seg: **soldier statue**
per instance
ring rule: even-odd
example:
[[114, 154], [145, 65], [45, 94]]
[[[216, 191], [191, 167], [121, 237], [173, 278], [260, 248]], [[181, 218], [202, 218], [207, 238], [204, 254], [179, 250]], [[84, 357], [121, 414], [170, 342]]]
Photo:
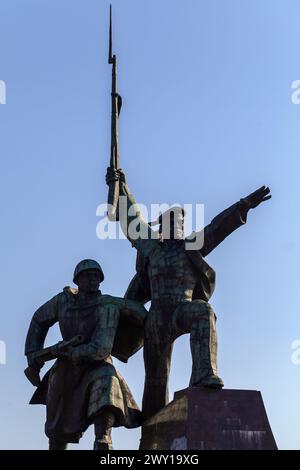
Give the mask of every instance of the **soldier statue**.
[[[102, 294], [98, 287], [104, 278], [100, 265], [94, 260], [83, 260], [76, 266], [73, 279], [78, 289], [67, 287], [37, 310], [33, 316], [26, 339], [25, 353], [28, 359], [28, 367], [25, 373], [32, 383], [38, 387], [31, 400], [30, 404], [45, 404], [47, 412], [45, 431], [49, 439], [49, 450], [65, 450], [68, 443], [78, 443], [84, 431], [93, 423], [95, 430], [94, 450], [112, 449], [111, 432], [112, 427], [124, 426], [130, 428], [139, 426], [141, 421], [141, 413], [126, 383], [113, 364], [111, 354], [124, 362], [143, 345], [143, 324], [147, 313], [142, 305], [134, 301]], [[53, 347], [42, 349], [49, 328], [58, 321], [63, 341]], [[40, 382], [39, 373], [45, 360], [56, 358], [56, 361]], [[72, 340], [77, 337], [77, 344]]]
[[[246, 223], [248, 211], [271, 197], [269, 187], [262, 187], [225, 210], [212, 220], [204, 229], [204, 233], [195, 235], [200, 239], [203, 234], [204, 243], [200, 249], [186, 249], [186, 241], [183, 237], [184, 221], [184, 213], [182, 207], [174, 207], [160, 215], [158, 237], [153, 233], [152, 224], [148, 224], [142, 219], [140, 211], [126, 183], [125, 175], [122, 170], [109, 167], [106, 179], [108, 185], [113, 185], [117, 183], [119, 195], [125, 197], [127, 208], [123, 215], [117, 206], [118, 216], [124, 233], [137, 250], [137, 273], [129, 285], [125, 298], [136, 300], [145, 303], [151, 300], [151, 307], [145, 322], [144, 344], [145, 380], [142, 408], [143, 420], [151, 417], [168, 403], [168, 384], [173, 343], [176, 338], [186, 333], [190, 333], [190, 342], [192, 357], [192, 371], [189, 386], [201, 386], [218, 389], [223, 387], [223, 382], [217, 371], [217, 350], [216, 317], [213, 309], [208, 302], [214, 290], [215, 284], [215, 272], [204, 259], [211, 252], [229, 235], [240, 226]], [[134, 236], [129, 232], [132, 225], [139, 228], [140, 236]]]
[[[240, 226], [246, 223], [248, 211], [271, 197], [269, 188], [264, 186], [222, 212], [199, 234], [195, 234], [196, 240], [205, 240], [201, 248], [186, 250], [186, 242], [183, 238], [184, 220], [184, 213], [181, 207], [174, 208], [159, 217], [158, 237], [149, 224], [143, 221], [140, 211], [126, 183], [125, 175], [120, 168], [120, 157], [118, 123], [122, 104], [122, 100], [117, 90], [117, 62], [116, 55], [112, 53], [112, 15], [110, 10], [109, 47], [109, 62], [112, 66], [111, 115], [111, 141], [110, 164], [106, 177], [106, 181], [109, 187], [108, 194], [108, 218], [113, 221], [120, 220], [123, 232], [137, 250], [137, 273], [128, 287], [125, 298], [145, 303], [151, 300], [151, 307], [145, 322], [144, 341], [145, 382], [142, 409], [144, 419], [151, 417], [168, 403], [168, 383], [173, 343], [176, 338], [189, 332], [193, 364], [190, 382], [190, 386], [203, 386], [211, 388], [223, 388], [223, 382], [217, 371], [217, 350], [216, 317], [212, 307], [208, 302], [215, 288], [215, 273], [204, 259], [211, 252], [229, 235]], [[139, 228], [140, 236], [133, 235], [130, 231], [130, 227]], [[125, 211], [121, 207], [120, 196], [126, 200]]]

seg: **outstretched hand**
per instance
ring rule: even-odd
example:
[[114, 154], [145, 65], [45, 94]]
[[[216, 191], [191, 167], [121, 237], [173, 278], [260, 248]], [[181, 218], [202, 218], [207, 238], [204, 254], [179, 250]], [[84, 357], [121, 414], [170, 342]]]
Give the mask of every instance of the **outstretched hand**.
[[269, 187], [263, 186], [262, 187], [258, 189], [246, 197], [241, 199], [240, 201], [246, 210], [252, 209], [256, 207], [263, 202], [271, 198], [273, 196], [271, 196]]

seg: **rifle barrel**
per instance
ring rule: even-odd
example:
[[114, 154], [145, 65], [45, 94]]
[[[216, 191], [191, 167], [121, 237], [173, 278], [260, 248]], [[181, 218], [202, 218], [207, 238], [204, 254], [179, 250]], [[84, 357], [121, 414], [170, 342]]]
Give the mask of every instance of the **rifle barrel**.
[[[117, 89], [117, 60], [116, 56], [112, 51], [112, 7], [110, 4], [110, 13], [109, 36], [109, 46], [108, 63], [112, 65], [112, 77], [111, 100], [111, 139], [110, 162], [110, 168], [117, 169], [120, 167], [118, 126], [118, 122], [120, 107], [120, 98]], [[108, 216], [110, 220], [117, 220], [117, 209], [119, 197], [119, 181], [114, 181], [109, 184], [108, 197]]]

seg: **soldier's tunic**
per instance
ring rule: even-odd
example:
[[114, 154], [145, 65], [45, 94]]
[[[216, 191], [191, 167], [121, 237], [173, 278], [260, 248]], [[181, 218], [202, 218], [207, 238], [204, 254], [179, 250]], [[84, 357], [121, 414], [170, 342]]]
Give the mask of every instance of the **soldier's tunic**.
[[[75, 289], [65, 288], [62, 292], [38, 309], [34, 315], [27, 336], [25, 354], [42, 349], [48, 329], [58, 321], [63, 340], [68, 340], [77, 335], [82, 335], [85, 342], [73, 349], [76, 356], [76, 362], [63, 358], [59, 358], [45, 376], [31, 400], [30, 404], [47, 404], [47, 418], [45, 428], [46, 435], [50, 438], [58, 437], [68, 442], [78, 442], [82, 434], [105, 407], [113, 407], [117, 418], [114, 427], [123, 426], [130, 428], [139, 426], [141, 421], [139, 409], [129, 389], [121, 375], [113, 365], [111, 355], [115, 350], [115, 355], [126, 361], [129, 356], [136, 351], [136, 347], [130, 352], [118, 351], [117, 338], [123, 332], [118, 331], [120, 317], [134, 328], [138, 328], [142, 331], [143, 323], [147, 312], [139, 303], [98, 293], [92, 300], [81, 299]], [[142, 343], [142, 335], [139, 339], [139, 348]], [[137, 343], [135, 336], [132, 342]], [[129, 336], [126, 342], [130, 342]]]

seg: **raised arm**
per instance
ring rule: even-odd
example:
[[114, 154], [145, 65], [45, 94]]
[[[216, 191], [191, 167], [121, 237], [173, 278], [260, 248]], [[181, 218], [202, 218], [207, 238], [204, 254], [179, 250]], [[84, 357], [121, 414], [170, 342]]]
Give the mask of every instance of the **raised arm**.
[[235, 230], [246, 223], [248, 211], [256, 207], [263, 202], [271, 198], [270, 191], [268, 187], [263, 186], [252, 193], [222, 212], [211, 221], [211, 223], [204, 228], [204, 243], [200, 251], [202, 256], [206, 256], [212, 251], [226, 238]]
[[148, 251], [152, 244], [151, 242], [157, 238], [154, 231], [153, 231], [148, 223], [144, 221], [140, 209], [128, 187], [124, 173], [121, 169], [113, 170], [110, 166], [107, 170], [106, 181], [108, 185], [113, 181], [117, 179], [119, 180], [119, 195], [120, 197], [118, 205], [118, 216], [121, 226], [121, 228], [124, 234], [132, 244], [136, 248], [145, 254]]

